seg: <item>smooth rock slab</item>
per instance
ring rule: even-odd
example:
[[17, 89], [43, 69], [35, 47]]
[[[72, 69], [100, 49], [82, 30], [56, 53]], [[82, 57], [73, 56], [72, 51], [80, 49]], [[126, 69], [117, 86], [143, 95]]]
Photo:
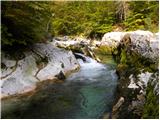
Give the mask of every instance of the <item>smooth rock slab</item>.
[[[60, 49], [56, 47], [55, 47], [49, 43], [47, 44], [42, 43], [38, 43], [34, 45], [33, 45], [31, 49], [33, 50], [24, 53], [26, 57], [22, 59], [17, 61], [16, 60], [10, 60], [9, 57], [2, 56], [2, 62], [5, 66], [5, 68], [2, 68], [1, 81], [0, 80], [1, 88], [1, 93], [2, 91], [1, 97], [4, 97], [12, 95], [24, 93], [33, 90], [36, 86], [37, 82], [50, 79], [55, 79], [57, 74], [61, 71], [65, 74], [74, 70], [79, 67], [79, 64], [74, 56], [71, 51], [68, 51]], [[37, 61], [42, 62], [44, 62], [40, 60], [43, 58], [47, 58], [47, 62], [45, 66], [39, 68], [37, 64]], [[9, 70], [14, 66], [17, 68], [13, 71]], [[2, 77], [6, 75], [7, 74], [9, 74], [5, 77]], [[15, 65], [16, 63], [17, 62], [17, 63], [16, 67]]]

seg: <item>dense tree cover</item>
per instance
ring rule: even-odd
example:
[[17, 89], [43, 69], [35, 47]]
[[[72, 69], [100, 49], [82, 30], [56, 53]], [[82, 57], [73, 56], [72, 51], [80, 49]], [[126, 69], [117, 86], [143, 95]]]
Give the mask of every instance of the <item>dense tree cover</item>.
[[53, 29], [54, 29], [53, 33], [56, 35], [80, 35], [92, 37], [101, 37], [102, 33], [105, 33], [112, 30], [112, 25], [116, 23], [114, 11], [115, 5], [113, 1], [94, 2], [80, 1], [77, 1], [73, 2], [66, 2], [62, 4], [61, 3], [57, 4], [57, 6], [55, 12], [55, 18], [52, 22]]
[[158, 1], [98, 1], [58, 1], [49, 1], [45, 2], [31, 1], [2, 1], [1, 4], [1, 21], [2, 45], [8, 45], [21, 44], [25, 45], [30, 44], [37, 42], [44, 41], [48, 38], [50, 32], [52, 36], [68, 35], [69, 36], [81, 35], [86, 37], [95, 38], [101, 38], [104, 33], [112, 31], [119, 29], [126, 31], [139, 29], [148, 30], [155, 32], [159, 31], [158, 30], [158, 16], [159, 6]]
[[55, 18], [52, 22], [52, 25], [54, 30], [51, 34], [60, 35], [83, 35], [89, 37], [101, 37], [104, 33], [112, 31], [119, 28], [119, 29], [127, 31], [132, 30], [140, 29], [153, 31], [154, 32], [158, 31], [158, 18], [159, 6], [158, 1], [93, 1], [95, 2], [87, 1], [84, 2], [80, 1], [73, 1], [71, 2], [60, 2], [56, 4], [55, 11]]
[[157, 1], [141, 1], [137, 2], [133, 1], [135, 2], [129, 2], [130, 8], [127, 19], [123, 22], [126, 28], [126, 30], [133, 30], [138, 29], [149, 30], [153, 32], [157, 32], [158, 31], [159, 15], [159, 2]]
[[1, 3], [1, 23], [2, 41], [2, 45], [8, 45], [21, 44], [25, 45], [34, 43], [35, 42], [42, 41], [44, 40], [46, 36], [48, 31], [46, 30], [47, 28], [47, 24], [50, 18], [52, 13], [48, 3], [46, 2], [35, 2], [15, 1], [4, 1], [2, 2]]

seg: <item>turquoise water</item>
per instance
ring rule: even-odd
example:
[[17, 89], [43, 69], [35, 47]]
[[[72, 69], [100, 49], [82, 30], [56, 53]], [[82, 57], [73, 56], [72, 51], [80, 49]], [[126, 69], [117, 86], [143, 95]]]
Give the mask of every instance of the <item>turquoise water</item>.
[[101, 118], [104, 113], [110, 113], [112, 105], [114, 98], [115, 91], [117, 83], [117, 77], [114, 70], [115, 64], [112, 58], [108, 57], [110, 63], [102, 64], [98, 63], [91, 58], [87, 57], [87, 61], [85, 64], [81, 59], [79, 61], [81, 68], [78, 72], [74, 73], [67, 78], [64, 83], [53, 83], [47, 82], [42, 85], [33, 95], [26, 97], [17, 97], [10, 99], [2, 101], [2, 118], [50, 118], [54, 119], [59, 118], [63, 119], [64, 118], [75, 118], [79, 119], [88, 118]]

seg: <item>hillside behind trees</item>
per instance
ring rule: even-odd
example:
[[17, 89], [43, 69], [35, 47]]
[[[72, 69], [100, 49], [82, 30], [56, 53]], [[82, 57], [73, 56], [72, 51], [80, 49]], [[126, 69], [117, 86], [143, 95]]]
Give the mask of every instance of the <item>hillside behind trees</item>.
[[130, 31], [138, 29], [147, 30], [154, 32], [158, 32], [159, 14], [159, 1], [65, 1], [61, 2], [55, 1], [40, 2], [32, 1], [1, 1], [1, 20], [2, 46], [11, 46], [19, 44], [20, 45], [28, 45], [32, 44], [36, 42], [44, 42], [50, 38], [54, 36], [82, 36], [90, 38], [95, 38], [97, 39], [102, 37], [106, 32], [117, 31]]

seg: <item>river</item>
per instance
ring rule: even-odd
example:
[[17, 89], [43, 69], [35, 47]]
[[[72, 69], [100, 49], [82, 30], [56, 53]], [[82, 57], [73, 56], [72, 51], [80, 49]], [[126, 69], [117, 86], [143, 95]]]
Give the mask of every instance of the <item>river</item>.
[[79, 63], [81, 67], [79, 71], [70, 75], [63, 83], [57, 83], [49, 82], [43, 83], [39, 89], [33, 94], [29, 96], [21, 97], [15, 97], [8, 99], [2, 101], [2, 118], [43, 118], [43, 119], [47, 118], [54, 119], [58, 118], [75, 119], [100, 118], [106, 113], [110, 114], [114, 98], [115, 98], [115, 94], [117, 83], [117, 76], [115, 73], [115, 67], [116, 65], [111, 56], [107, 56], [105, 60], [105, 64], [98, 63], [94, 60], [86, 56], [86, 63], [80, 59], [78, 59]]

